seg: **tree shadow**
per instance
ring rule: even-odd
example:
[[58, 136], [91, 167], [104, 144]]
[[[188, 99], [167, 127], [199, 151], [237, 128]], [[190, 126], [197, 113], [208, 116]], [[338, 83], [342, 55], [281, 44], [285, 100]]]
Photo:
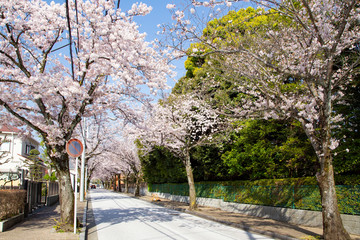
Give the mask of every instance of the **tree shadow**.
[[[315, 236], [319, 236], [319, 234], [313, 231], [304, 228], [298, 225], [293, 224], [289, 222], [291, 218], [291, 209], [265, 206], [261, 206], [241, 204], [241, 207], [236, 207], [235, 203], [232, 207], [227, 207], [227, 211], [231, 211], [223, 216], [233, 217], [233, 214], [239, 213], [247, 216], [243, 218], [245, 219], [240, 218], [241, 220], [237, 219], [237, 223], [242, 226], [243, 229], [247, 230], [254, 226], [260, 229], [264, 229], [270, 226], [274, 231], [284, 229], [291, 229], [304, 234], [305, 235]], [[305, 215], [296, 215], [297, 221], [305, 223], [314, 220]], [[320, 225], [322, 223], [320, 218]]]
[[[239, 239], [235, 236], [230, 236], [214, 230], [215, 228], [220, 226], [218, 222], [208, 221], [201, 218], [195, 217], [185, 213], [170, 209], [151, 203], [141, 200], [133, 199], [135, 201], [141, 201], [137, 207], [136, 202], [133, 202], [134, 206], [128, 207], [120, 201], [116, 201], [117, 200], [130, 200], [133, 198], [125, 197], [120, 195], [116, 197], [115, 203], [116, 202], [117, 207], [111, 207], [110, 205], [103, 208], [96, 204], [92, 204], [92, 200], [109, 199], [103, 196], [92, 197], [89, 203], [88, 218], [88, 228], [89, 230], [87, 236], [91, 239], [95, 239], [96, 231], [101, 231], [120, 223], [138, 223], [145, 224], [147, 227], [152, 228], [168, 238], [169, 239], [178, 239], [180, 232], [185, 234], [192, 234], [193, 231], [212, 231], [219, 236], [222, 235], [228, 239]], [[175, 230], [171, 227], [165, 227], [166, 231], [161, 231], [164, 227], [163, 223], [167, 223], [179, 220], [179, 224], [174, 227], [178, 230]], [[247, 233], [247, 239], [256, 239], [253, 233], [249, 232]], [[204, 220], [206, 226], [204, 228]], [[160, 229], [157, 227], [161, 225]]]

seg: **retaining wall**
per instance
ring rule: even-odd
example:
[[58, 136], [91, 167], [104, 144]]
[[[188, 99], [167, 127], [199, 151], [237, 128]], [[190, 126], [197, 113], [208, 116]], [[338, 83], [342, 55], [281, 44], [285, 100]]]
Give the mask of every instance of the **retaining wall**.
[[[147, 195], [151, 195], [151, 192], [150, 194], [147, 187], [143, 187], [141, 188], [140, 189], [140, 195], [144, 196]], [[129, 193], [135, 194], [135, 188], [133, 187], [129, 187], [128, 190]], [[124, 192], [125, 192], [125, 188], [122, 188], [121, 191]]]
[[20, 222], [24, 219], [24, 213], [22, 213], [18, 215], [2, 221], [0, 221], [0, 232], [3, 232], [10, 228], [16, 224]]
[[46, 206], [51, 206], [58, 202], [59, 200], [59, 195], [55, 195], [51, 196], [48, 196], [46, 202]]

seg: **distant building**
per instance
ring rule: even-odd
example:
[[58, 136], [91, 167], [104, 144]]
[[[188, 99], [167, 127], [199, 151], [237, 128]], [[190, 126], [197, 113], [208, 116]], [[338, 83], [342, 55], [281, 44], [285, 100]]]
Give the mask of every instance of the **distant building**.
[[[34, 149], [39, 150], [39, 142], [31, 137], [19, 137], [20, 129], [5, 124], [0, 127], [0, 188], [12, 186], [19, 186], [22, 179], [30, 178], [30, 171], [28, 166], [30, 151]], [[40, 176], [46, 174], [46, 166], [41, 163], [40, 171], [41, 170]]]

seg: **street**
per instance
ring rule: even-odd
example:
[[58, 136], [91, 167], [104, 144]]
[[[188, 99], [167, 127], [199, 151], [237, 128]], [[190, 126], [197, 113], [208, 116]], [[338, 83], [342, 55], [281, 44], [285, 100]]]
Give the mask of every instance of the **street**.
[[196, 240], [207, 239], [205, 240], [234, 239], [254, 240], [261, 239], [263, 240], [272, 238], [248, 232], [218, 223], [207, 220], [188, 214], [165, 208], [118, 193], [113, 192], [102, 189], [98, 189], [88, 192], [91, 200], [90, 209], [94, 213], [89, 216], [93, 224], [90, 223], [88, 234], [88, 240], [97, 240], [122, 239], [126, 240], [175, 239], [192, 239]]

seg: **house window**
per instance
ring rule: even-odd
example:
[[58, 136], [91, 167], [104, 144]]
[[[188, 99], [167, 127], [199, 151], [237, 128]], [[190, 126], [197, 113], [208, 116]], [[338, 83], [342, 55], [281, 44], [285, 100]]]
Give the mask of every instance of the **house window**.
[[10, 152], [10, 142], [1, 142], [0, 151], [3, 152]]
[[26, 145], [25, 152], [26, 155], [30, 155], [30, 151], [33, 149], [35, 149], [35, 147], [31, 145]]

